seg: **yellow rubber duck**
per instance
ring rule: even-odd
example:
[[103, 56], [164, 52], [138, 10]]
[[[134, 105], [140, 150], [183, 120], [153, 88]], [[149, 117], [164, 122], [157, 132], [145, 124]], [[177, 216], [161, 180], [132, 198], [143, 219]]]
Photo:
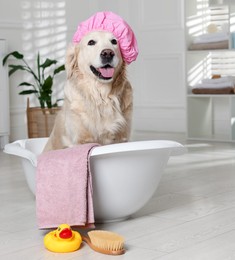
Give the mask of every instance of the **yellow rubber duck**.
[[56, 230], [52, 231], [45, 235], [44, 240], [44, 244], [47, 249], [53, 252], [62, 253], [72, 252], [77, 250], [79, 249], [82, 242], [82, 238], [80, 234], [76, 231], [71, 230], [70, 226], [66, 224], [61, 224]]

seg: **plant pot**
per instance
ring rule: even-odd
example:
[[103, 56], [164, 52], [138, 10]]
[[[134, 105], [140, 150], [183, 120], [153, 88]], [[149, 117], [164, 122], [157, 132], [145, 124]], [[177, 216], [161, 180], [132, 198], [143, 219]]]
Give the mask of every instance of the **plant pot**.
[[61, 107], [46, 108], [34, 107], [30, 107], [29, 104], [29, 99], [27, 99], [27, 117], [28, 137], [31, 138], [48, 137], [53, 129], [54, 123], [56, 116], [61, 109]]

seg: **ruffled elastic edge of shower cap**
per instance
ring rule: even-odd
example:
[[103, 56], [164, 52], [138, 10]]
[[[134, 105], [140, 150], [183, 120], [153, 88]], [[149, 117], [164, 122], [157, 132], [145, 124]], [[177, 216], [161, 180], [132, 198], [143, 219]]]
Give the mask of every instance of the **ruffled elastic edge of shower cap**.
[[106, 31], [110, 32], [117, 38], [122, 55], [123, 58], [126, 63], [129, 64], [137, 59], [138, 53], [138, 48], [136, 38], [131, 28], [121, 17], [117, 15], [112, 12], [99, 12], [94, 15], [85, 21], [79, 24], [76, 32], [73, 37], [73, 43], [79, 43], [82, 38], [88, 33], [92, 31], [98, 31], [96, 30]]

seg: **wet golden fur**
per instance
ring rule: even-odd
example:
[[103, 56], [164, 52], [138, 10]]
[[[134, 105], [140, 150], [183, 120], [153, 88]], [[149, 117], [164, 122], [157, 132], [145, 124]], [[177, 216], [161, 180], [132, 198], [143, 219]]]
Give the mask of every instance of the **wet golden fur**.
[[[118, 46], [114, 46], [110, 44], [110, 40], [113, 35], [105, 32], [93, 32], [84, 37], [79, 44], [69, 46], [66, 57], [66, 65], [67, 79], [64, 91], [65, 94], [63, 107], [56, 119], [54, 127], [44, 150], [45, 151], [70, 147], [74, 145], [94, 142], [102, 145], [114, 143], [124, 142], [129, 139], [131, 127], [132, 107], [132, 88], [126, 77], [126, 65], [123, 61]], [[113, 50], [115, 54], [115, 71], [112, 80], [101, 80], [91, 72], [89, 67], [93, 62], [97, 67], [99, 63], [99, 54], [102, 48], [108, 48]], [[97, 42], [96, 46], [87, 46], [88, 39], [95, 39]]]

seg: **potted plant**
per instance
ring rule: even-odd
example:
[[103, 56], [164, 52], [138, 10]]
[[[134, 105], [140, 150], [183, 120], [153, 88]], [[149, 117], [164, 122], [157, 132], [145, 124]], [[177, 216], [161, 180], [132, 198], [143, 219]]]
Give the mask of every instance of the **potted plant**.
[[[53, 105], [52, 100], [53, 84], [55, 75], [56, 75], [65, 70], [64, 64], [56, 67], [57, 61], [53, 60], [47, 58], [44, 62], [41, 63], [40, 55], [38, 52], [36, 63], [36, 68], [34, 71], [29, 65], [25, 59], [23, 54], [15, 51], [6, 55], [3, 59], [3, 65], [5, 65], [9, 57], [12, 56], [16, 59], [20, 61], [20, 64], [12, 64], [8, 65], [10, 69], [9, 70], [9, 77], [13, 74], [18, 71], [24, 71], [32, 76], [33, 82], [22, 82], [17, 86], [25, 88], [18, 94], [22, 95], [27, 95], [34, 94], [39, 101], [40, 107], [29, 107], [29, 100], [28, 98], [27, 107], [28, 131], [29, 138], [36, 137], [45, 137], [49, 135], [53, 126], [56, 114], [60, 108], [57, 105], [57, 100]], [[51, 74], [48, 70], [51, 66], [55, 67]]]

